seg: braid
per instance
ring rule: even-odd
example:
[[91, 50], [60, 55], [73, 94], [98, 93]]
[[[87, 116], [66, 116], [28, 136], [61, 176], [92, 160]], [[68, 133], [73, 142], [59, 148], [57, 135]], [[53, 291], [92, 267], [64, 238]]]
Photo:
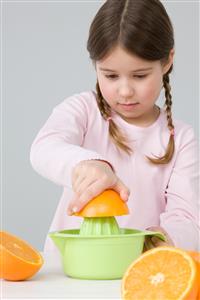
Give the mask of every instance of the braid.
[[100, 112], [103, 118], [106, 120], [110, 117], [111, 117], [111, 109], [110, 107], [104, 99], [101, 93], [98, 82], [96, 83], [97, 99], [97, 103], [100, 110]]
[[109, 119], [109, 134], [115, 145], [119, 148], [124, 151], [128, 154], [131, 154], [132, 150], [131, 149], [128, 145], [127, 139], [126, 137], [120, 130], [111, 118], [111, 109], [107, 102], [104, 99], [101, 93], [98, 82], [98, 80], [96, 85], [97, 97], [97, 104], [99, 108], [101, 114], [104, 119], [107, 120]]
[[171, 89], [171, 87], [169, 83], [169, 75], [167, 74], [166, 73], [163, 77], [163, 81], [165, 90], [165, 94], [166, 102], [165, 100], [166, 110], [168, 126], [169, 130], [175, 129], [174, 128], [174, 127], [172, 123], [172, 115], [171, 111], [172, 101], [172, 97], [170, 93]]
[[175, 146], [174, 137], [174, 126], [172, 120], [172, 114], [171, 110], [172, 102], [172, 97], [170, 91], [171, 91], [171, 87], [169, 81], [169, 75], [168, 73], [163, 76], [163, 84], [165, 91], [165, 104], [166, 108], [167, 124], [168, 127], [170, 132], [170, 136], [166, 151], [165, 155], [156, 159], [148, 157], [147, 157], [152, 163], [157, 164], [166, 164], [171, 160], [174, 153]]
[[[111, 109], [107, 102], [104, 99], [101, 93], [98, 82], [97, 82], [96, 86], [97, 96], [97, 103], [101, 114], [104, 119], [107, 120], [109, 119], [109, 134], [115, 145], [128, 154], [132, 154], [132, 150], [128, 145], [127, 137], [123, 134], [111, 118]], [[168, 127], [170, 132], [170, 136], [165, 155], [161, 157], [153, 158], [146, 156], [149, 161], [154, 164], [167, 164], [172, 158], [174, 151], [175, 147], [173, 129], [174, 131], [174, 126], [172, 120], [172, 115], [171, 111], [172, 101], [171, 102], [172, 97], [170, 92], [171, 88], [170, 84], [169, 83], [169, 76], [170, 75], [166, 74], [163, 77], [163, 84], [165, 91], [165, 96], [166, 100], [165, 102], [167, 119]]]

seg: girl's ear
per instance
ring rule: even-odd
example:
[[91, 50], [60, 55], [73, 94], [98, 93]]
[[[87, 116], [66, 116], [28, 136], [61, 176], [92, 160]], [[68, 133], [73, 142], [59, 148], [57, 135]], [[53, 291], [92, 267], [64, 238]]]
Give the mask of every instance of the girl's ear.
[[173, 47], [170, 51], [167, 63], [166, 62], [163, 66], [163, 75], [167, 73], [173, 63], [174, 55], [175, 53], [175, 49]]

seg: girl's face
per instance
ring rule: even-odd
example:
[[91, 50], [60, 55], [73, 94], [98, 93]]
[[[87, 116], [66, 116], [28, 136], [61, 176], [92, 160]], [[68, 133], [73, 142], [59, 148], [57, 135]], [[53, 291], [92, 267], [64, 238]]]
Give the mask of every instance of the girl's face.
[[97, 77], [102, 95], [112, 109], [128, 122], [136, 125], [147, 126], [155, 117], [155, 110], [156, 108], [155, 103], [159, 96], [163, 85], [163, 75], [170, 67], [172, 63], [173, 52], [168, 64], [163, 67], [159, 61], [148, 61], [140, 58], [127, 52], [118, 45], [112, 52], [103, 59], [96, 62], [96, 67]]

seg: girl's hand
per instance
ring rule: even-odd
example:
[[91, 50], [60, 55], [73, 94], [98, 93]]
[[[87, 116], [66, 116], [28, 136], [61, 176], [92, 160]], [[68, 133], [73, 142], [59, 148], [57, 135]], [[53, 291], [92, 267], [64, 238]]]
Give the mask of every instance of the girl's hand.
[[154, 236], [153, 237], [147, 236], [146, 235], [145, 240], [143, 252], [144, 252], [153, 248], [161, 246], [174, 246], [174, 244], [172, 240], [166, 231], [161, 227], [152, 226], [154, 227], [150, 227], [146, 230], [154, 231], [158, 231], [164, 234], [166, 238], [166, 241], [163, 241], [158, 238]]
[[75, 193], [74, 197], [70, 203], [68, 207], [68, 214], [70, 215], [74, 212], [80, 211], [91, 199], [99, 194], [105, 190], [111, 188], [119, 193], [121, 197], [124, 201], [128, 201], [129, 190], [123, 183], [116, 175], [109, 164], [107, 162], [99, 160], [89, 160], [87, 161], [82, 161], [73, 169], [72, 174], [72, 186]]

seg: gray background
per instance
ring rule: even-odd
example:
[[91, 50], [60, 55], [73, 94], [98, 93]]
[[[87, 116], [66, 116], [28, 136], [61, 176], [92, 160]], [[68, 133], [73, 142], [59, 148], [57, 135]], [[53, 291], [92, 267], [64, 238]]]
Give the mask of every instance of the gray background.
[[[2, 6], [2, 82], [2, 169], [2, 191], [1, 196], [2, 219], [2, 228], [25, 239], [40, 250], [42, 250], [45, 238], [61, 194], [62, 188], [39, 176], [31, 167], [29, 160], [30, 146], [35, 136], [50, 114], [54, 106], [71, 94], [94, 88], [95, 80], [95, 74], [86, 49], [89, 25], [93, 17], [103, 2], [99, 1], [30, 1], [3, 1]], [[163, 2], [171, 18], [175, 30], [176, 52], [173, 75], [171, 75], [173, 102], [173, 116], [191, 124], [199, 137], [199, 77], [198, 68], [199, 64], [198, 1], [174, 1], [163, 1]], [[163, 94], [158, 103], [163, 104]]]

